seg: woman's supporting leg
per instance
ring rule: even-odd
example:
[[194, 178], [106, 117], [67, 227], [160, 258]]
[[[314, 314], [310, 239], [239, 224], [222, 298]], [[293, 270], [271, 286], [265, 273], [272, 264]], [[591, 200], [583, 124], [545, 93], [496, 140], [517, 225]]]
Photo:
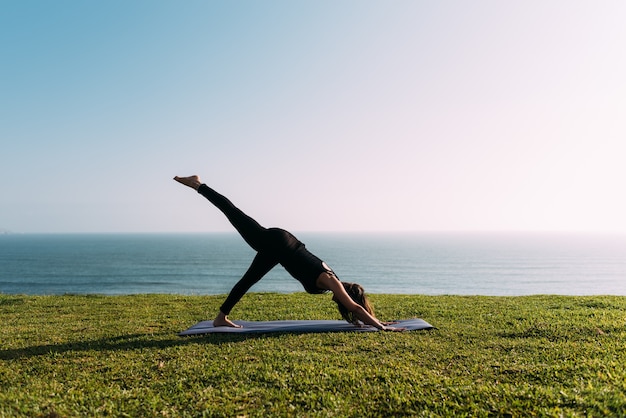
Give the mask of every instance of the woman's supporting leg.
[[228, 315], [233, 307], [243, 296], [249, 289], [274, 267], [278, 264], [278, 261], [272, 256], [262, 253], [258, 253], [247, 271], [232, 289], [220, 309], [223, 314]]

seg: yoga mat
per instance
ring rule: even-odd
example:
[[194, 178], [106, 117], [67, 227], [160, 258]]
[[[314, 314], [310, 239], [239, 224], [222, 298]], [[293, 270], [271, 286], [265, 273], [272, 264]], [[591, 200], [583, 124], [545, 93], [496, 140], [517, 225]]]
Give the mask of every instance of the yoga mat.
[[[370, 326], [366, 326], [360, 327], [350, 324], [343, 320], [289, 320], [267, 321], [243, 321], [235, 320], [234, 323], [244, 326], [243, 328], [221, 327], [213, 327], [212, 321], [203, 321], [196, 324], [186, 330], [179, 333], [178, 336], [184, 336], [211, 333], [286, 333], [290, 332], [301, 333], [344, 332], [371, 332], [380, 330]], [[394, 327], [403, 327], [408, 331], [433, 329], [434, 327], [423, 320], [415, 318], [416, 319], [398, 320]]]

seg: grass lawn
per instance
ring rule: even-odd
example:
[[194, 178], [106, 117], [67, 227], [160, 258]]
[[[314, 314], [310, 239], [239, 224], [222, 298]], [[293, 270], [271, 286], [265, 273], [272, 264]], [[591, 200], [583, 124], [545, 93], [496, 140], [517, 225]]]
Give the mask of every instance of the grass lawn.
[[[626, 297], [565, 297], [559, 296], [485, 297], [397, 295], [371, 295], [380, 319], [421, 317], [439, 329], [406, 333], [360, 333], [239, 335], [227, 334], [180, 338], [176, 333], [215, 314], [224, 297], [218, 296], [137, 295], [129, 296], [0, 296], [0, 417], [23, 416], [230, 416], [626, 416]], [[232, 319], [261, 320], [286, 319], [339, 319], [329, 295], [290, 294], [248, 294], [232, 312]]]

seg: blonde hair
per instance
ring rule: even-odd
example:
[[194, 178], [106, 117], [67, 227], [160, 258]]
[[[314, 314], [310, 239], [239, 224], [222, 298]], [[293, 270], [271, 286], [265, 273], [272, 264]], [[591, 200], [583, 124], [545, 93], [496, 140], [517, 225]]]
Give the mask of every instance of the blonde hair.
[[[356, 283], [341, 282], [345, 290], [354, 302], [363, 307], [370, 315], [374, 316], [374, 310], [362, 286]], [[347, 309], [344, 305], [337, 301], [336, 302], [341, 316], [348, 322], [357, 325], [359, 320], [355, 314]]]

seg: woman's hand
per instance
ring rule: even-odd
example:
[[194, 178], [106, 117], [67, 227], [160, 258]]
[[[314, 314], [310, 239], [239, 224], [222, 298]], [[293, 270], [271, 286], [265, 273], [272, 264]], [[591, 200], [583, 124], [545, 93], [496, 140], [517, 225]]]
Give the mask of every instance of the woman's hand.
[[406, 331], [406, 328], [391, 327], [383, 324], [383, 328], [380, 329], [383, 331], [401, 332]]

